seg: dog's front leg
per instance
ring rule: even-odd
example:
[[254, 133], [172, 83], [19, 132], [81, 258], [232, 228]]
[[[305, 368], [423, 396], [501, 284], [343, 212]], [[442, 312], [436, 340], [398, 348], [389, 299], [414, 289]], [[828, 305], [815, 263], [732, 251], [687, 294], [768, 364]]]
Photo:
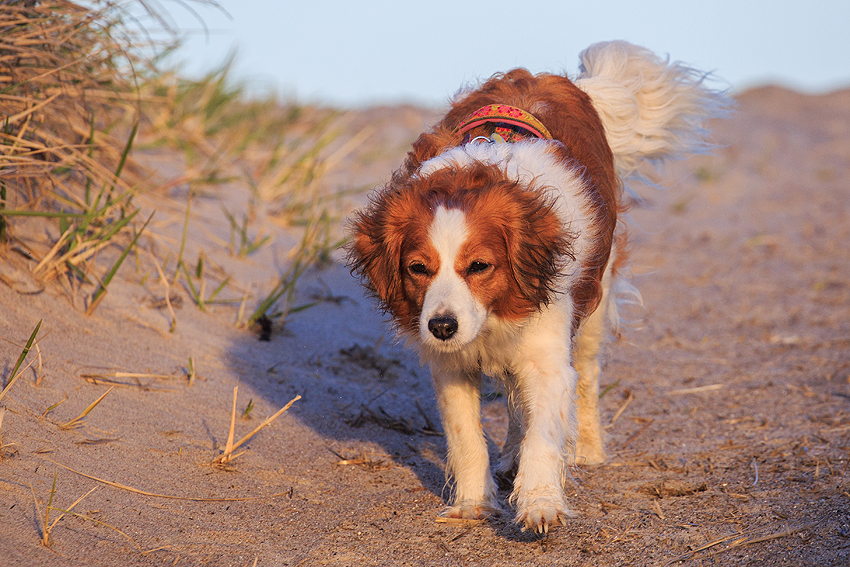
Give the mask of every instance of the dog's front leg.
[[455, 488], [452, 505], [444, 511], [443, 516], [455, 518], [483, 518], [500, 512], [494, 482], [490, 471], [487, 447], [480, 419], [480, 393], [481, 375], [479, 371], [471, 372], [431, 367], [438, 402], [448, 446], [447, 468], [446, 475], [454, 480]]
[[518, 469], [511, 498], [517, 508], [516, 521], [525, 528], [546, 533], [551, 526], [564, 523], [565, 519], [574, 515], [568, 507], [564, 493], [566, 449], [575, 441], [575, 419], [572, 400], [576, 381], [576, 372], [569, 364], [569, 355], [563, 353], [563, 348], [545, 349], [537, 351], [538, 356], [529, 359], [518, 372], [519, 386], [524, 407], [525, 435], [521, 445]]

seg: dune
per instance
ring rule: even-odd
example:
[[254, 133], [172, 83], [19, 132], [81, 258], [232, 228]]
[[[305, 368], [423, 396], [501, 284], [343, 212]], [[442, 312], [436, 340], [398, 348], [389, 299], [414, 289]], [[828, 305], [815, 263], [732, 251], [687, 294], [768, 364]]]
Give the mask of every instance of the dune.
[[[0, 479], [0, 563], [10, 566], [121, 565], [382, 565], [693, 564], [713, 556], [723, 564], [843, 564], [847, 560], [850, 367], [850, 90], [812, 97], [772, 86], [738, 93], [736, 114], [714, 125], [715, 154], [670, 164], [642, 204], [632, 208], [634, 281], [644, 299], [606, 348], [602, 405], [611, 462], [596, 469], [575, 468], [567, 493], [579, 517], [545, 537], [522, 532], [507, 519], [450, 524], [436, 521], [448, 489], [443, 476], [445, 445], [428, 375], [349, 274], [341, 250], [332, 249], [297, 280], [289, 307], [303, 307], [273, 321], [265, 339], [239, 323], [289, 268], [304, 229], [280, 224], [272, 202], [251, 202], [243, 187], [193, 194], [187, 222], [187, 188], [180, 185], [136, 202], [153, 230], [121, 267], [95, 311], [67, 287], [32, 274], [36, 262], [9, 246], [0, 253], [0, 357], [4, 387], [36, 325], [41, 324], [16, 379], [2, 400]], [[384, 107], [344, 113], [344, 133], [326, 155], [355, 139], [356, 148], [342, 152], [321, 180], [332, 191], [348, 191], [338, 204], [344, 214], [364, 203], [369, 188], [387, 180], [413, 138], [439, 114], [430, 108]], [[198, 306], [187, 276], [173, 286], [174, 266], [161, 278], [152, 259], [180, 243], [186, 226], [186, 263], [194, 270], [201, 256], [210, 275], [206, 295], [227, 274], [234, 280], [218, 296], [230, 302]], [[494, 454], [505, 437], [504, 399], [495, 385], [488, 387], [482, 415]], [[242, 255], [233, 253], [233, 228], [222, 208], [238, 220], [249, 213], [248, 243], [265, 243]], [[236, 441], [298, 396], [292, 406], [242, 445], [227, 462], [220, 462], [232, 427]], [[177, 173], [186, 163], [159, 149], [139, 154], [140, 163]], [[337, 220], [327, 230], [341, 237], [343, 224]]]

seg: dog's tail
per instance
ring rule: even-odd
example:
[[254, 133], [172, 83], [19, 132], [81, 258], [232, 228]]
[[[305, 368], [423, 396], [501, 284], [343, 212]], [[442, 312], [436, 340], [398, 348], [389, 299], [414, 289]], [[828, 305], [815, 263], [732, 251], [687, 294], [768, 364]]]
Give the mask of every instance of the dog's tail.
[[647, 49], [622, 41], [595, 43], [580, 54], [581, 68], [575, 84], [590, 96], [605, 129], [617, 172], [624, 181], [631, 177], [640, 177], [637, 173], [638, 164], [644, 160], [655, 162], [696, 153], [704, 153], [712, 146], [708, 143], [705, 122], [709, 119], [727, 114], [732, 103], [722, 92], [708, 88], [705, 83], [708, 75], [680, 63], [663, 60]]

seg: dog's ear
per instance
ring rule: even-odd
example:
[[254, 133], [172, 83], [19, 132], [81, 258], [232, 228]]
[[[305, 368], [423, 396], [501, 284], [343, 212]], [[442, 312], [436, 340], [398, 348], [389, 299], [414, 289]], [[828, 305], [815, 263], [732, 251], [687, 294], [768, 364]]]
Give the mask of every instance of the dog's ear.
[[402, 240], [394, 229], [389, 217], [390, 202], [382, 199], [374, 201], [368, 208], [355, 214], [349, 226], [350, 242], [347, 246], [348, 258], [348, 265], [353, 275], [359, 277], [365, 288], [378, 299], [384, 311], [392, 311], [392, 306], [401, 293], [400, 265], [401, 261]]
[[553, 200], [541, 192], [523, 188], [518, 185], [510, 193], [511, 206], [504, 208], [503, 234], [511, 273], [520, 295], [533, 310], [549, 303], [558, 291], [558, 281], [566, 264], [575, 259], [571, 246], [575, 238], [566, 231], [555, 209]]

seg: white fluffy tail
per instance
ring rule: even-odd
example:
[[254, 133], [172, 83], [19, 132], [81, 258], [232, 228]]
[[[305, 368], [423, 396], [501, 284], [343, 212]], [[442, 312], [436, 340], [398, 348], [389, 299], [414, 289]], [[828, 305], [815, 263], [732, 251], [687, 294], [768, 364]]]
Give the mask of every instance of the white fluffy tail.
[[707, 75], [680, 63], [663, 60], [647, 49], [622, 41], [595, 43], [580, 54], [581, 70], [575, 84], [590, 96], [604, 126], [611, 149], [614, 155], [615, 167], [621, 178], [640, 177], [635, 171], [642, 160], [661, 161], [694, 153], [704, 153], [711, 147], [706, 138], [705, 121], [726, 114], [732, 102], [721, 92], [707, 88], [704, 83]]

